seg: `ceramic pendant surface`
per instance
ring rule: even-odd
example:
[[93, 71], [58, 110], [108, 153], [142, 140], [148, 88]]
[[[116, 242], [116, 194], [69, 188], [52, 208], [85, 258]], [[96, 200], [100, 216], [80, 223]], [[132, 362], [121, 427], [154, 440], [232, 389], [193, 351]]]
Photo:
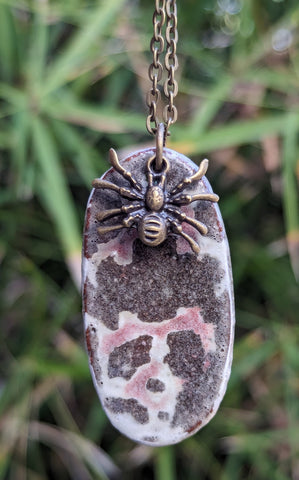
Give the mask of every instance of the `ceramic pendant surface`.
[[[234, 322], [233, 294], [229, 248], [221, 215], [210, 185], [205, 176], [196, 174], [199, 170], [206, 171], [203, 164], [199, 167], [183, 155], [165, 148], [163, 152], [168, 168], [164, 168], [164, 179], [153, 170], [151, 160], [155, 155], [155, 148], [136, 152], [121, 162], [121, 168], [111, 168], [97, 182], [89, 197], [85, 220], [83, 256], [83, 302], [86, 342], [93, 381], [103, 407], [113, 425], [121, 432], [135, 441], [153, 446], [159, 446], [176, 443], [195, 433], [215, 415], [225, 392], [231, 368]], [[164, 193], [160, 199], [161, 188]]]

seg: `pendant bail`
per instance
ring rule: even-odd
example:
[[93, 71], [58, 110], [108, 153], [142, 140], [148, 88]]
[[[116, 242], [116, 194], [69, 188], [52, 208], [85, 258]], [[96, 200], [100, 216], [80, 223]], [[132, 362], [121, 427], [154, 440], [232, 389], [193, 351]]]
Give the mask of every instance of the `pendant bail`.
[[163, 167], [163, 148], [165, 145], [165, 127], [163, 123], [160, 123], [157, 128], [156, 137], [156, 157], [155, 166], [157, 171], [161, 171]]

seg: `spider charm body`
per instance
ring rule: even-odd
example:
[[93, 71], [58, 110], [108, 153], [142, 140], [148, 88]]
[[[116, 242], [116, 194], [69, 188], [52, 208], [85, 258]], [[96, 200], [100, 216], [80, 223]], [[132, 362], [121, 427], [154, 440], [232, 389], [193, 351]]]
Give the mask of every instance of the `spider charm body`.
[[118, 173], [130, 183], [129, 188], [119, 186], [106, 180], [98, 179], [93, 180], [93, 187], [97, 189], [105, 189], [117, 192], [122, 197], [131, 201], [133, 203], [121, 207], [102, 211], [97, 214], [97, 220], [102, 222], [107, 219], [121, 215], [125, 215], [121, 222], [113, 225], [102, 225], [97, 228], [99, 235], [125, 228], [136, 227], [141, 241], [146, 245], [154, 247], [159, 245], [171, 234], [180, 235], [189, 243], [194, 253], [199, 253], [199, 246], [188, 234], [184, 232], [181, 223], [186, 222], [203, 235], [207, 234], [208, 230], [207, 226], [201, 222], [188, 216], [179, 207], [199, 200], [216, 202], [220, 199], [216, 194], [212, 193], [187, 194], [183, 192], [186, 187], [191, 185], [196, 181], [201, 180], [208, 168], [208, 159], [203, 160], [198, 169], [193, 175], [186, 177], [171, 190], [167, 191], [166, 175], [169, 169], [169, 161], [164, 156], [161, 171], [155, 170], [155, 155], [147, 160], [147, 186], [143, 187], [128, 170], [122, 167], [114, 150], [110, 148], [110, 163]]

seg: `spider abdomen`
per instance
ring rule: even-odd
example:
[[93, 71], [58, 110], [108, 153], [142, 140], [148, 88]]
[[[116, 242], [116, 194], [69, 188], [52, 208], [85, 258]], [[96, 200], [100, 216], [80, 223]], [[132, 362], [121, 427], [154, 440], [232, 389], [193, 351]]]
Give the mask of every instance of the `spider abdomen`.
[[139, 223], [138, 228], [139, 237], [143, 243], [149, 246], [156, 246], [162, 243], [165, 239], [167, 235], [167, 227], [166, 222], [162, 216], [156, 213], [149, 213], [142, 218]]

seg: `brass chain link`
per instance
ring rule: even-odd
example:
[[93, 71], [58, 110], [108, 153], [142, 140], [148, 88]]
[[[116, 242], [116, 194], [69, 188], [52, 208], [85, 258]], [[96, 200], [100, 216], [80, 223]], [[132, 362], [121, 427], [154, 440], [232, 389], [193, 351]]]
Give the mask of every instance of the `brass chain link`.
[[[165, 128], [165, 139], [168, 134], [169, 127], [177, 121], [177, 109], [173, 102], [178, 92], [178, 84], [174, 77], [175, 72], [178, 67], [178, 61], [176, 52], [177, 48], [178, 35], [177, 26], [177, 9], [176, 0], [155, 0], [155, 11], [153, 17], [153, 21], [154, 33], [150, 43], [150, 48], [153, 56], [153, 60], [149, 67], [149, 77], [152, 85], [146, 97], [146, 102], [149, 109], [146, 124], [149, 134], [156, 135], [159, 123], [157, 109], [158, 106], [161, 101], [161, 93], [158, 85], [162, 78], [164, 69], [167, 73], [167, 78], [165, 79], [163, 91], [169, 103], [163, 108], [163, 121]], [[164, 61], [164, 66], [160, 60], [160, 56], [164, 53], [165, 43], [166, 38], [166, 49]], [[163, 36], [163, 28], [166, 22], [165, 40]]]

